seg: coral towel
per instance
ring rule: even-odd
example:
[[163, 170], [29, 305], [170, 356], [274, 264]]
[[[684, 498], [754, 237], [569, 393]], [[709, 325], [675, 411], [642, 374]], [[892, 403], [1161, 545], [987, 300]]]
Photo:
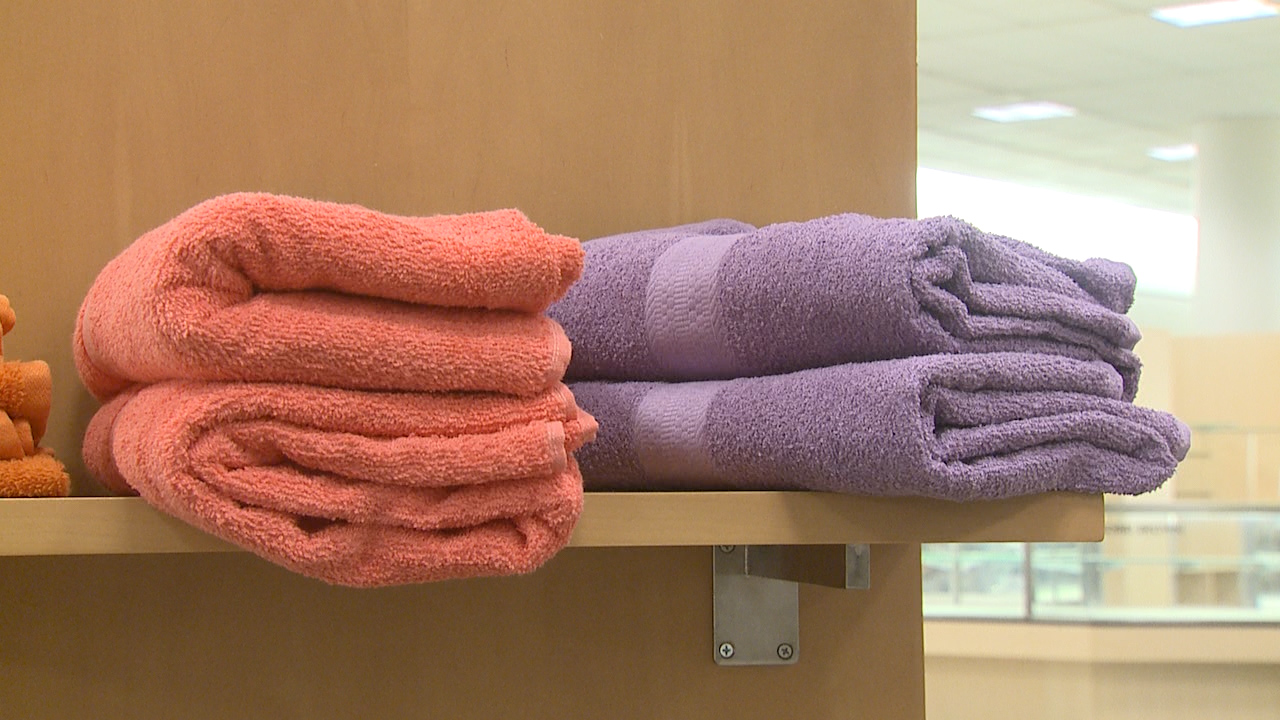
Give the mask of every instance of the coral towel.
[[218, 197], [199, 204], [139, 238], [100, 273], [81, 307], [75, 334], [75, 357], [82, 380], [101, 401], [134, 385], [180, 379], [294, 383], [379, 390], [469, 390], [535, 394], [558, 382], [568, 361], [569, 345], [559, 326], [537, 313], [564, 293], [581, 272], [583, 254], [578, 241], [544, 232], [515, 209], [452, 216], [400, 217], [360, 207], [265, 194], [242, 193]]
[[85, 436], [84, 459], [97, 477], [116, 491], [135, 491], [157, 508], [295, 571], [333, 583], [355, 586], [374, 586], [531, 571], [565, 545], [582, 507], [581, 475], [570, 453], [595, 434], [595, 420], [581, 412], [563, 384], [526, 399], [502, 395], [380, 393], [290, 385], [169, 382], [122, 394], [98, 410]]
[[1080, 361], [1053, 355], [996, 353], [927, 356], [823, 368], [770, 377], [672, 384], [583, 382], [571, 386], [582, 407], [601, 421], [600, 437], [579, 453], [587, 489], [806, 489], [878, 495], [919, 495], [963, 501], [1056, 491], [1142, 493], [1153, 489], [1170, 476], [1189, 448], [1189, 430], [1172, 416], [1125, 403], [1120, 377], [1106, 363]]
[[1135, 324], [1124, 315], [1132, 301], [1136, 279], [1127, 265], [1103, 260], [1075, 261], [1059, 258], [1017, 241], [985, 233], [955, 218], [884, 219], [848, 214], [757, 228], [730, 219], [604, 238], [587, 242], [584, 276], [549, 313], [564, 327], [575, 348], [567, 376], [570, 380], [708, 380], [769, 375], [832, 365], [938, 353], [1040, 352], [1111, 363], [1125, 379], [1125, 397], [1134, 397], [1140, 363], [1132, 350], [1140, 335]]

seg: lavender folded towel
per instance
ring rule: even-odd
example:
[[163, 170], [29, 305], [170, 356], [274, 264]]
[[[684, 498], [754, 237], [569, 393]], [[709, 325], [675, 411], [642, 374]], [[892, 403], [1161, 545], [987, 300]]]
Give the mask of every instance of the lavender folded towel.
[[572, 380], [706, 380], [767, 375], [847, 363], [931, 354], [1009, 351], [1046, 353], [1111, 363], [1123, 376], [1126, 400], [1135, 394], [1140, 364], [1132, 349], [1141, 335], [1125, 314], [1133, 300], [1135, 277], [1128, 266], [1104, 260], [1072, 261], [1056, 257], [1021, 242], [984, 233], [956, 218], [884, 219], [848, 214], [757, 228], [730, 219], [602, 238], [587, 243], [584, 276], [548, 313], [563, 326], [575, 348], [567, 377]]
[[1108, 364], [1040, 354], [996, 353], [930, 356], [835, 366], [770, 377], [686, 383], [582, 382], [570, 386], [581, 407], [599, 419], [599, 436], [578, 454], [586, 487], [595, 490], [806, 489], [877, 495], [919, 495], [963, 501], [1061, 490], [1137, 494], [1156, 488], [1171, 475], [1189, 447], [1190, 431], [1173, 416], [1125, 403], [1120, 379]]

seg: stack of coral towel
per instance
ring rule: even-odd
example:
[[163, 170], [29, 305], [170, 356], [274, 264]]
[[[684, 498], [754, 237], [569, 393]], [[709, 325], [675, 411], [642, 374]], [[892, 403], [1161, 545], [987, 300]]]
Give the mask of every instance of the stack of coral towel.
[[61, 497], [69, 494], [70, 482], [64, 467], [54, 456], [51, 450], [38, 446], [46, 430], [50, 413], [52, 384], [50, 369], [44, 361], [3, 362], [2, 337], [13, 329], [17, 317], [6, 296], [0, 295], [0, 407], [0, 497]]
[[568, 339], [542, 312], [579, 277], [583, 255], [578, 241], [546, 233], [516, 210], [433, 217], [397, 217], [359, 207], [262, 194], [234, 194], [206, 201], [140, 238], [102, 271], [83, 303], [76, 327], [75, 360], [86, 387], [103, 402], [84, 438], [85, 461], [102, 483], [117, 492], [136, 492], [156, 507], [300, 573], [343, 585], [370, 586], [531, 571], [565, 545], [582, 507], [582, 478], [572, 453], [593, 436], [596, 426], [561, 382], [570, 357]]
[[984, 233], [954, 218], [884, 219], [849, 214], [759, 228], [727, 219], [588, 241], [583, 279], [551, 311], [575, 344], [568, 376], [578, 401], [601, 422], [601, 435], [580, 457], [588, 489], [809, 489], [969, 500], [1060, 490], [1141, 494], [1167, 479], [1188, 450], [1189, 430], [1170, 415], [1133, 406], [1140, 365], [1133, 351], [1140, 332], [1127, 316], [1136, 281], [1127, 265], [1101, 260], [1078, 262], [1056, 257], [1021, 242]]

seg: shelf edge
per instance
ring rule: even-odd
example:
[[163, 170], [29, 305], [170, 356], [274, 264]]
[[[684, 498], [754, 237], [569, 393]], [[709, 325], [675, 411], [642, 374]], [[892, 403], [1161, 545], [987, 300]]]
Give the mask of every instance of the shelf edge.
[[[705, 546], [720, 544], [805, 544], [1062, 541], [1089, 542], [1103, 538], [1103, 496], [1060, 493], [964, 504], [919, 498], [879, 498], [804, 492], [684, 492], [680, 493], [588, 493], [583, 514], [571, 540], [572, 547]], [[0, 499], [0, 556], [195, 553], [238, 551], [234, 546], [151, 508], [138, 498]]]

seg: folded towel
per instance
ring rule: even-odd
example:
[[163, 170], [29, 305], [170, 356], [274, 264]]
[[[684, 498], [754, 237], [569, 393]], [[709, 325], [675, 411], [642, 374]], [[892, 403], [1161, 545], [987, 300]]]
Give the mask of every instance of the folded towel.
[[9, 362], [0, 364], [0, 410], [12, 418], [29, 421], [34, 442], [39, 443], [45, 432], [51, 408], [52, 379], [49, 366], [43, 361]]
[[18, 316], [13, 313], [13, 306], [9, 304], [9, 296], [0, 295], [0, 334], [8, 334], [13, 329], [13, 325], [18, 322]]
[[3, 361], [3, 336], [9, 333], [13, 328], [16, 322], [16, 316], [7, 297], [0, 293], [0, 361]]
[[289, 385], [170, 382], [120, 395], [98, 410], [85, 435], [84, 452], [89, 470], [112, 490], [135, 491], [155, 507], [295, 571], [333, 583], [372, 586], [531, 571], [565, 545], [582, 507], [581, 475], [570, 453], [595, 433], [595, 420], [581, 412], [563, 384], [530, 398], [473, 394], [379, 393]]
[[37, 454], [38, 446], [32, 427], [29, 421], [23, 418], [11, 419], [13, 430], [17, 434], [19, 442], [23, 450], [23, 456], [31, 456]]
[[587, 242], [584, 276], [548, 313], [563, 325], [574, 347], [568, 379], [704, 380], [767, 375], [839, 364], [928, 354], [1008, 351], [1048, 353], [1111, 363], [1124, 377], [1126, 399], [1135, 394], [1140, 362], [1132, 350], [1140, 334], [1125, 314], [1133, 298], [1135, 279], [1127, 265], [1101, 260], [1078, 262], [1058, 258], [1023, 243], [981, 232], [956, 218], [886, 220], [849, 214], [759, 228], [724, 220], [604, 238]]
[[5, 411], [0, 411], [0, 460], [19, 459], [37, 454], [37, 447], [30, 423], [24, 419], [12, 419]]
[[134, 384], [183, 379], [285, 382], [382, 390], [468, 390], [536, 394], [558, 381], [568, 361], [569, 345], [558, 325], [536, 314], [564, 292], [581, 272], [582, 250], [575, 240], [546, 233], [516, 210], [433, 217], [396, 217], [360, 207], [263, 194], [234, 194], [207, 200], [141, 237], [102, 270], [81, 307], [75, 334], [76, 363], [89, 390], [102, 401]]
[[0, 461], [0, 497], [7, 498], [32, 497], [66, 497], [70, 490], [70, 480], [63, 465], [47, 450], [42, 450], [33, 456]]
[[14, 311], [7, 296], [0, 294], [0, 335], [8, 334], [13, 328], [16, 322], [16, 316]]
[[27, 451], [17, 424], [4, 411], [0, 409], [0, 460], [20, 459], [32, 453]]
[[[53, 456], [51, 451], [38, 449], [38, 443], [46, 429], [51, 406], [51, 373], [48, 365], [41, 361], [9, 362], [0, 364], [0, 497], [59, 497], [69, 495], [70, 481], [64, 467]], [[16, 317], [7, 297], [0, 294], [0, 337], [13, 329]], [[0, 362], [4, 358], [0, 344]]]
[[1152, 490], [1171, 475], [1189, 447], [1189, 430], [1172, 416], [1124, 403], [1121, 379], [1109, 365], [1049, 355], [998, 353], [930, 356], [827, 367], [771, 377], [673, 384], [584, 382], [570, 385], [582, 408], [600, 420], [600, 436], [578, 454], [588, 490], [729, 489], [807, 489], [878, 495], [916, 495], [959, 500], [1003, 497], [1059, 490], [1136, 494]]

